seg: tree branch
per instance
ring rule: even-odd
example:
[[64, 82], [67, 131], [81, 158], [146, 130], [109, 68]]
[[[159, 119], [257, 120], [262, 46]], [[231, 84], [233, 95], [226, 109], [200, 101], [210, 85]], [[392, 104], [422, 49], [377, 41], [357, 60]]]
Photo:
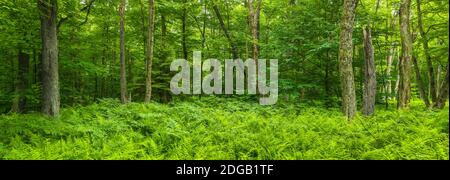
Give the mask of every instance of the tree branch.
[[90, 12], [92, 5], [95, 1], [96, 0], [90, 0], [87, 6], [86, 6], [79, 11], [86, 11], [86, 13], [85, 20], [78, 26], [81, 26], [85, 24], [86, 23], [87, 23]]
[[[93, 4], [96, 0], [90, 0], [88, 4], [86, 6], [79, 10], [82, 11], [80, 12], [86, 11], [86, 15], [84, 21], [78, 26], [85, 25], [83, 24], [87, 23], [89, 14], [90, 14], [90, 11]], [[62, 18], [58, 21], [57, 28], [57, 29], [61, 28], [59, 27], [70, 18], [74, 16], [73, 15], [69, 15], [69, 16]]]

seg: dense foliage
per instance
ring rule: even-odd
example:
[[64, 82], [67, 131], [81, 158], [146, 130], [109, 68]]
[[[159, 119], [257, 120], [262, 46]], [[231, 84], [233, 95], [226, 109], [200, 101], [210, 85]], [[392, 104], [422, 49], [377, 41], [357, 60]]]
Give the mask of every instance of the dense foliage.
[[351, 123], [342, 117], [338, 109], [327, 109], [319, 107], [297, 106], [280, 102], [276, 107], [263, 107], [253, 103], [245, 103], [228, 99], [204, 99], [195, 101], [171, 103], [166, 105], [154, 103], [146, 105], [137, 103], [122, 105], [116, 100], [107, 100], [85, 107], [65, 108], [58, 119], [50, 119], [39, 114], [19, 115], [4, 115], [0, 117], [0, 159], [445, 159], [449, 160], [449, 136], [448, 107], [442, 111], [424, 111], [420, 103], [415, 102], [411, 109], [398, 112], [381, 108], [377, 115], [367, 118], [358, 116]]
[[[340, 93], [338, 66], [339, 36], [339, 24], [342, 1], [338, 0], [323, 1], [297, 0], [263, 0], [261, 5], [260, 30], [259, 34], [260, 58], [277, 58], [280, 63], [280, 94], [295, 101], [302, 100], [321, 99], [331, 106], [338, 106]], [[87, 12], [86, 8], [90, 1], [86, 0], [80, 1], [59, 1], [59, 49], [61, 105], [89, 104], [101, 98], [119, 98], [119, 28], [118, 1], [94, 1]], [[214, 1], [165, 0], [156, 2], [155, 30], [154, 35], [155, 45], [153, 65], [153, 77], [154, 101], [166, 102], [171, 75], [168, 65], [175, 59], [184, 58], [183, 43], [184, 38], [189, 60], [192, 60], [192, 51], [201, 50], [204, 58], [216, 58], [220, 60], [231, 58], [230, 46], [212, 9], [215, 3], [223, 17], [224, 23], [237, 47], [240, 58], [250, 58], [252, 41], [248, 24], [248, 12], [244, 1]], [[18, 96], [16, 90], [18, 65], [17, 54], [22, 51], [30, 55], [30, 64], [28, 76], [29, 87], [26, 93], [28, 110], [40, 110], [41, 92], [40, 73], [40, 30], [39, 13], [35, 3], [28, 0], [0, 0], [0, 58], [2, 63], [0, 73], [0, 112], [8, 112], [11, 108], [11, 101]], [[362, 97], [364, 55], [362, 29], [371, 21], [378, 86], [377, 102], [381, 103], [396, 97], [397, 67], [400, 56], [399, 18], [398, 14], [400, 0], [365, 0], [358, 3], [354, 34], [354, 60], [353, 64], [358, 103]], [[125, 36], [128, 88], [132, 101], [142, 101], [145, 93], [145, 43], [148, 13], [148, 3], [144, 0], [128, 0], [125, 17]], [[422, 1], [423, 26], [426, 30], [436, 78], [441, 81], [445, 76], [445, 70], [448, 59], [448, 1]], [[411, 27], [414, 38], [414, 50], [418, 60], [424, 84], [429, 84], [426, 68], [425, 56], [422, 45], [422, 38], [418, 32], [417, 21], [416, 1], [412, 1]], [[413, 80], [413, 95], [418, 96], [417, 83]], [[391, 65], [387, 66], [386, 58], [393, 56]], [[185, 14], [185, 32], [182, 31], [184, 10]], [[391, 90], [385, 90], [388, 85]]]
[[[449, 2], [440, 0], [21, 0], [0, 0], [0, 159], [445, 159], [449, 160], [449, 109], [448, 104], [449, 64]], [[170, 72], [170, 63], [176, 59], [185, 59], [192, 63], [194, 51], [202, 51], [202, 60], [213, 58], [222, 62], [230, 58], [279, 59], [278, 104], [271, 106], [260, 106], [257, 100], [261, 95], [218, 95], [214, 97], [205, 95], [174, 95], [170, 90], [170, 80], [176, 72]]]

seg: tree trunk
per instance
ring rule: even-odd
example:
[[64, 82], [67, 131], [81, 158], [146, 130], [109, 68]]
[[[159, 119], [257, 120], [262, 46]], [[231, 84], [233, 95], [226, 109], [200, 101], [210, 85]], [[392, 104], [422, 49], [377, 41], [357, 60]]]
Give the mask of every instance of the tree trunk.
[[250, 0], [248, 1], [249, 15], [249, 21], [251, 32], [253, 42], [252, 43], [252, 58], [256, 61], [258, 60], [259, 54], [259, 25], [260, 13], [261, 1], [263, 0], [258, 0], [257, 3], [256, 8], [255, 10], [254, 4], [254, 0]]
[[357, 0], [344, 0], [344, 2], [341, 20], [340, 29], [339, 64], [342, 92], [342, 110], [344, 114], [348, 119], [352, 119], [356, 112], [356, 99], [354, 79], [352, 64], [352, 51], [353, 45], [352, 38], [353, 28], [355, 16], [355, 12]]
[[[140, 12], [142, 28], [143, 39], [144, 51], [144, 56], [146, 56], [147, 46], [147, 36], [148, 30], [146, 26], [146, 18], [145, 13], [146, 11], [144, 9], [145, 5], [144, 7], [144, 1], [140, 1]], [[147, 65], [146, 66], [147, 68]], [[147, 72], [147, 69], [146, 70]]]
[[125, 15], [125, 0], [121, 0], [119, 9], [120, 21], [120, 95], [121, 93], [120, 98], [122, 103], [127, 103], [128, 99], [127, 98], [127, 85], [126, 72], [125, 53], [125, 27], [124, 23]]
[[[442, 70], [441, 65], [438, 65], [437, 71], [436, 82], [438, 86], [439, 84], [439, 82], [441, 82], [440, 78], [441, 72]], [[438, 96], [439, 96], [439, 91], [435, 94]], [[437, 88], [440, 89], [440, 87]]]
[[373, 114], [375, 110], [376, 90], [376, 77], [374, 57], [374, 52], [372, 44], [371, 30], [369, 26], [367, 26], [367, 27], [363, 29], [364, 41], [364, 53], [365, 57], [364, 72], [364, 81], [363, 104], [363, 114], [366, 115], [371, 115]]
[[393, 59], [396, 49], [393, 45], [390, 49], [389, 55], [388, 55], [387, 59], [386, 76], [387, 77], [389, 78], [386, 83], [386, 88], [385, 86], [386, 92], [386, 96], [385, 94], [386, 101], [390, 99], [392, 91], [392, 81], [390, 80], [391, 78], [391, 69], [393, 61]]
[[414, 55], [412, 58], [414, 66], [415, 73], [416, 77], [417, 85], [418, 83], [419, 94], [421, 98], [424, 102], [427, 108], [428, 107], [430, 106], [430, 103], [425, 91], [425, 87], [422, 79], [421, 76], [419, 68], [416, 57]]
[[21, 113], [25, 112], [26, 104], [26, 91], [28, 87], [28, 76], [29, 64], [30, 56], [27, 54], [22, 52], [22, 50], [19, 50], [18, 61], [18, 71], [16, 89], [16, 93], [17, 97], [13, 100], [12, 111], [12, 112]]
[[[428, 38], [423, 28], [421, 6], [421, 1], [417, 0], [417, 6], [418, 22], [418, 26], [420, 34], [422, 38], [423, 46], [427, 64], [427, 67], [429, 79], [430, 93], [432, 101], [434, 103], [437, 99], [437, 90], [434, 72], [434, 70], [428, 45]], [[429, 98], [425, 96], [424, 98]]]
[[399, 72], [400, 80], [399, 78], [398, 97], [397, 107], [400, 109], [409, 107], [411, 94], [410, 81], [412, 53], [412, 38], [410, 32], [410, 0], [402, 0], [400, 10], [400, 32], [402, 47], [402, 52], [399, 64]]
[[149, 17], [148, 21], [147, 38], [147, 49], [146, 54], [147, 68], [146, 87], [145, 102], [150, 102], [152, 94], [152, 68], [153, 54], [154, 26], [155, 8], [154, 4], [154, 0], [149, 0]]
[[236, 45], [232, 39], [230, 34], [225, 26], [223, 19], [218, 8], [216, 4], [213, 4], [213, 9], [219, 21], [220, 26], [229, 42], [231, 47], [231, 52], [234, 60], [235, 59], [239, 59], [239, 55], [238, 50]]
[[[98, 75], [96, 72], [94, 75], [94, 86], [93, 101], [95, 101], [98, 97], [99, 99], [99, 89], [98, 91], [99, 84]], [[96, 57], [94, 55], [92, 58], [92, 63], [96, 66], [98, 66]]]
[[[167, 33], [166, 18], [164, 14], [162, 12], [161, 15], [161, 46], [162, 48], [167, 50], [166, 41]], [[171, 101], [171, 96], [170, 91], [166, 90], [163, 90], [163, 96], [162, 98], [164, 103]], [[164, 56], [162, 57], [162, 61], [167, 61], [167, 53], [164, 53]], [[167, 74], [170, 74], [169, 68], [164, 68], [163, 72]]]
[[439, 95], [438, 96], [437, 100], [434, 104], [433, 107], [438, 107], [436, 108], [443, 109], [445, 107], [445, 103], [448, 97], [449, 93], [449, 62], [447, 62], [447, 69], [446, 76], [440, 87]]
[[60, 106], [59, 82], [58, 67], [58, 51], [57, 28], [57, 0], [38, 0], [38, 6], [40, 10], [41, 14], [40, 18], [41, 22], [41, 31], [42, 47], [41, 51], [42, 57], [42, 112], [47, 115], [51, 116], [55, 116], [59, 114]]
[[188, 60], [188, 56], [187, 43], [186, 41], [187, 37], [186, 27], [187, 13], [186, 4], [186, 0], [183, 0], [182, 17], [182, 44], [183, 56], [185, 60]]

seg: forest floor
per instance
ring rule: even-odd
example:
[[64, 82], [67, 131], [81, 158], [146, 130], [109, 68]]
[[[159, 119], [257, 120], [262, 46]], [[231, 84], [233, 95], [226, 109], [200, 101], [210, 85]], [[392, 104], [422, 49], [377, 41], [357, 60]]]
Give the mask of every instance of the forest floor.
[[343, 118], [338, 108], [327, 109], [315, 106], [303, 106], [284, 103], [279, 103], [275, 106], [261, 106], [255, 103], [219, 98], [213, 100], [205, 98], [206, 100], [168, 104], [153, 103], [149, 104], [133, 103], [122, 105], [116, 100], [103, 100], [99, 103], [83, 107], [64, 108], [60, 116], [52, 120], [37, 113], [24, 115], [10, 114], [0, 116], [0, 159], [168, 159], [172, 160], [183, 159], [340, 159], [449, 159], [449, 108], [439, 111], [427, 110], [416, 101], [409, 110], [398, 111], [391, 109], [385, 110], [383, 106], [378, 107], [376, 115], [369, 117], [357, 116], [352, 122]]

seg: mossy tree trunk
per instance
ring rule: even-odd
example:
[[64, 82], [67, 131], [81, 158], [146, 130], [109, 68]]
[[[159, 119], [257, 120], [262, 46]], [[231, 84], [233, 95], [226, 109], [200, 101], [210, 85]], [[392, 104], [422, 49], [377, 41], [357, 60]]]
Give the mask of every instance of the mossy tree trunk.
[[40, 9], [41, 31], [42, 47], [41, 51], [42, 57], [42, 112], [47, 115], [54, 116], [58, 115], [60, 110], [59, 78], [58, 71], [58, 50], [57, 27], [57, 0], [38, 0], [38, 8]]
[[356, 95], [355, 90], [354, 77], [352, 65], [352, 60], [353, 44], [352, 40], [353, 30], [357, 0], [344, 0], [344, 2], [341, 19], [340, 30], [339, 55], [339, 67], [341, 84], [342, 92], [342, 110], [344, 114], [348, 119], [352, 119], [356, 112]]

